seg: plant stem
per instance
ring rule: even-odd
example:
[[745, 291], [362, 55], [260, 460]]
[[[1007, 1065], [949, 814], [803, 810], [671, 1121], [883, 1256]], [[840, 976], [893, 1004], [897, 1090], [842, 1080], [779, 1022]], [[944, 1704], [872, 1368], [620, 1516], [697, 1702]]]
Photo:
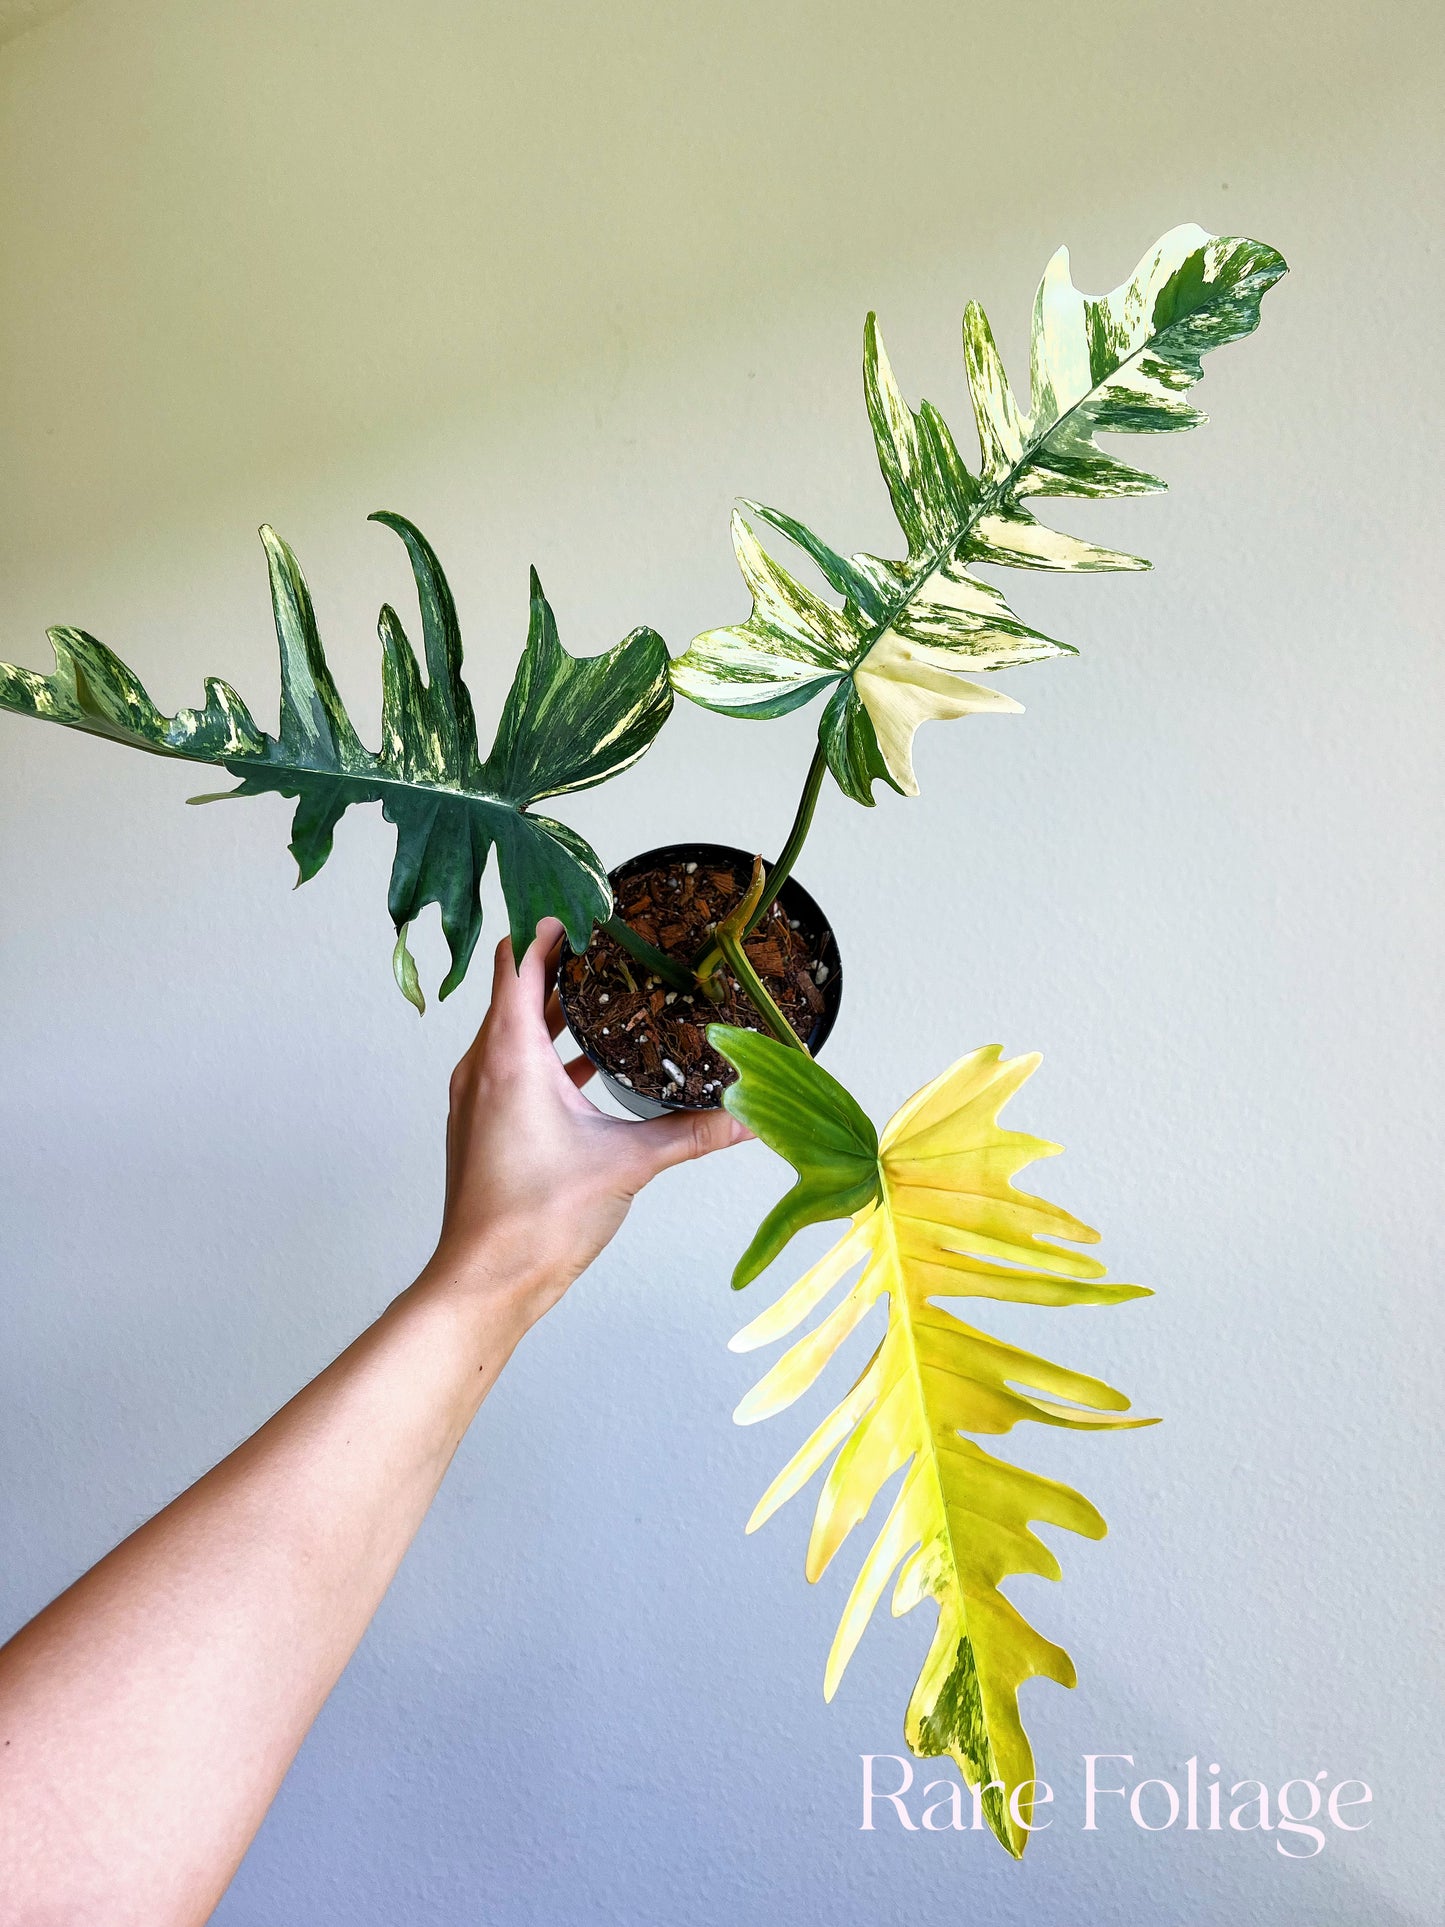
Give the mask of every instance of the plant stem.
[[791, 829], [783, 849], [775, 863], [768, 868], [766, 887], [747, 924], [743, 935], [751, 934], [771, 907], [798, 860], [810, 829], [827, 767], [826, 756], [820, 742], [815, 749]]
[[751, 885], [742, 900], [718, 926], [716, 938], [723, 957], [769, 1030], [777, 1040], [809, 1056], [807, 1048], [776, 1004], [748, 957], [743, 945], [743, 939], [750, 925], [748, 921], [765, 889], [765, 872], [762, 857], [756, 857]]
[[[824, 751], [820, 742], [811, 761], [789, 835], [775, 863], [768, 868], [765, 887], [741, 934], [744, 938], [756, 929], [777, 897], [794, 867], [809, 833], [827, 767]], [[720, 942], [716, 934], [694, 964], [694, 972], [701, 982], [710, 977], [722, 954]]]
[[615, 912], [602, 926], [640, 965], [674, 989], [683, 992], [691, 991], [695, 986], [695, 975], [689, 967], [668, 956], [640, 936]]
[[[745, 991], [779, 1040], [798, 1044], [796, 1033], [783, 1017], [742, 950], [742, 941], [758, 927], [791, 873], [809, 833], [828, 765], [820, 743], [810, 764], [790, 832], [780, 855], [760, 879], [762, 860], [758, 858], [752, 885], [741, 903], [719, 928], [691, 967], [674, 960], [641, 937], [615, 911], [602, 926], [642, 967], [677, 991], [687, 992], [707, 983], [725, 957]], [[723, 930], [735, 925], [733, 949], [724, 948]]]

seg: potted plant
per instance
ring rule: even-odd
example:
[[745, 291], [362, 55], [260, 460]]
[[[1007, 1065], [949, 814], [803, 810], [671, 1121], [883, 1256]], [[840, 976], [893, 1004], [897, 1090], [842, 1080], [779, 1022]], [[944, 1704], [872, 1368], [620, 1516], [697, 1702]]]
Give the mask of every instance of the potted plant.
[[[1163, 237], [1120, 288], [1094, 299], [1075, 290], [1062, 249], [1047, 267], [1034, 306], [1028, 407], [1015, 398], [982, 310], [968, 306], [962, 336], [981, 459], [971, 471], [939, 411], [902, 398], [871, 315], [865, 328], [864, 390], [881, 468], [907, 548], [902, 560], [838, 553], [791, 516], [749, 501], [733, 516], [733, 542], [753, 606], [746, 622], [704, 632], [677, 658], [645, 627], [596, 658], [568, 654], [534, 572], [527, 642], [489, 751], [481, 754], [452, 596], [431, 546], [402, 516], [378, 515], [406, 543], [416, 584], [426, 675], [394, 609], [382, 608], [383, 743], [374, 753], [360, 742], [332, 681], [303, 574], [287, 544], [263, 528], [281, 663], [280, 726], [267, 733], [228, 684], [207, 678], [203, 706], [166, 717], [106, 645], [76, 629], [52, 629], [53, 674], [0, 665], [0, 706], [231, 773], [234, 797], [272, 791], [295, 800], [291, 845], [303, 882], [326, 862], [336, 824], [352, 803], [379, 802], [398, 834], [388, 896], [397, 984], [419, 1010], [425, 1006], [406, 932], [421, 910], [436, 903], [452, 959], [440, 995], [462, 983], [481, 929], [480, 878], [494, 850], [517, 955], [549, 915], [567, 932], [558, 990], [570, 1027], [623, 1101], [636, 1110], [725, 1105], [797, 1171], [734, 1269], [734, 1287], [749, 1285], [808, 1223], [847, 1219], [841, 1240], [733, 1341], [739, 1350], [780, 1340], [833, 1301], [742, 1401], [740, 1423], [768, 1416], [801, 1396], [880, 1299], [887, 1319], [869, 1364], [769, 1487], [748, 1525], [754, 1528], [827, 1464], [806, 1561], [816, 1579], [895, 1474], [902, 1481], [858, 1573], [826, 1666], [828, 1696], [888, 1585], [895, 1614], [934, 1600], [935, 1633], [907, 1711], [906, 1738], [919, 1755], [955, 1758], [988, 1825], [1014, 1855], [1028, 1839], [1013, 1793], [1033, 1776], [1016, 1693], [1035, 1674], [1074, 1684], [1069, 1657], [1032, 1628], [998, 1587], [1011, 1574], [1060, 1574], [1035, 1522], [1101, 1537], [1105, 1522], [1080, 1494], [988, 1453], [976, 1442], [1025, 1420], [1085, 1430], [1145, 1424], [1114, 1388], [993, 1339], [938, 1302], [971, 1297], [1050, 1305], [1112, 1304], [1143, 1295], [1079, 1249], [1098, 1235], [1064, 1210], [1014, 1188], [1020, 1170], [1059, 1147], [1003, 1128], [998, 1115], [1038, 1062], [989, 1046], [966, 1055], [903, 1105], [881, 1132], [814, 1058], [836, 1017], [843, 975], [833, 926], [793, 876], [824, 782], [871, 806], [876, 782], [916, 795], [911, 742], [923, 721], [1018, 709], [1013, 699], [969, 678], [1068, 651], [1019, 617], [979, 566], [1072, 571], [1137, 570], [1148, 564], [1061, 533], [1035, 518], [1034, 500], [1148, 494], [1164, 485], [1100, 447], [1098, 435], [1185, 430], [1205, 420], [1187, 400], [1207, 351], [1248, 334], [1285, 262], [1270, 247], [1182, 226]], [[724, 845], [667, 846], [608, 871], [584, 839], [536, 806], [614, 777], [644, 753], [668, 717], [674, 694], [738, 717], [767, 719], [822, 698], [818, 737], [791, 830], [773, 863]], [[778, 563], [757, 537], [762, 523], [809, 557], [838, 600], [818, 596]]]

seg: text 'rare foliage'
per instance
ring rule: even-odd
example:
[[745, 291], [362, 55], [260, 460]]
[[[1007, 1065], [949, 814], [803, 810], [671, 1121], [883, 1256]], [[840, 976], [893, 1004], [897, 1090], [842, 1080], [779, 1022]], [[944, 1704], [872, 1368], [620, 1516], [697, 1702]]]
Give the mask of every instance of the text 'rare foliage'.
[[419, 1009], [423, 1000], [406, 939], [407, 926], [428, 904], [437, 903], [452, 960], [441, 996], [462, 982], [481, 931], [481, 878], [495, 846], [515, 951], [519, 958], [543, 917], [558, 916], [578, 950], [613, 907], [605, 866], [586, 841], [561, 822], [531, 812], [536, 802], [601, 783], [641, 757], [668, 716], [672, 701], [665, 645], [654, 631], [641, 627], [603, 656], [576, 659], [561, 647], [551, 609], [532, 573], [528, 639], [489, 754], [480, 755], [454, 601], [434, 551], [415, 527], [397, 514], [377, 514], [407, 545], [419, 597], [426, 679], [394, 609], [381, 611], [383, 702], [381, 750], [373, 754], [360, 742], [331, 677], [305, 578], [291, 549], [263, 527], [281, 671], [280, 722], [275, 737], [258, 728], [244, 702], [224, 681], [206, 678], [206, 706], [162, 716], [137, 678], [106, 646], [77, 628], [49, 630], [57, 667], [51, 676], [0, 663], [0, 707], [75, 727], [158, 754], [220, 765], [241, 781], [230, 797], [274, 792], [297, 799], [290, 846], [304, 882], [326, 863], [338, 819], [354, 804], [379, 801], [398, 834], [387, 903], [397, 932], [394, 965], [398, 983]]
[[1144, 569], [1148, 562], [1075, 539], [1040, 522], [1026, 504], [1036, 498], [1133, 496], [1161, 490], [1164, 483], [1101, 449], [1098, 434], [1189, 430], [1207, 419], [1183, 397], [1202, 376], [1202, 355], [1255, 329], [1263, 295], [1287, 270], [1278, 252], [1253, 240], [1216, 238], [1189, 224], [1164, 235], [1122, 287], [1090, 298], [1073, 287], [1065, 248], [1050, 261], [1034, 302], [1028, 408], [1013, 393], [983, 310], [970, 302], [963, 321], [964, 360], [979, 445], [979, 472], [969, 470], [941, 413], [927, 400], [912, 410], [897, 386], [873, 315], [864, 329], [865, 397], [880, 466], [908, 551], [901, 561], [860, 553], [845, 559], [793, 517], [751, 501], [743, 506], [806, 552], [843, 604], [837, 608], [796, 580], [763, 548], [742, 512], [733, 518], [734, 549], [754, 607], [746, 623], [704, 632], [671, 667], [677, 691], [707, 707], [755, 719], [780, 716], [827, 691], [818, 735], [832, 773], [850, 798], [871, 805], [874, 780], [916, 795], [911, 742], [921, 722], [1020, 705], [965, 678], [1070, 650], [1019, 619], [1001, 593], [974, 572], [980, 564], [1078, 572]]

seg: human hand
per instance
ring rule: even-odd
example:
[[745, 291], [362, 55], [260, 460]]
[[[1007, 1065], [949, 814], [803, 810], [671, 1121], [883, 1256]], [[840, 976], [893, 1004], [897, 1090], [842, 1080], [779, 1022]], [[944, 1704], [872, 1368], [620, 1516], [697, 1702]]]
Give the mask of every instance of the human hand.
[[743, 1140], [751, 1134], [725, 1111], [680, 1112], [648, 1122], [627, 1121], [603, 1114], [581, 1091], [595, 1067], [581, 1055], [564, 1065], [552, 1045], [564, 1023], [553, 986], [562, 925], [548, 918], [516, 969], [509, 938], [497, 947], [491, 1003], [476, 1039], [453, 1073], [447, 1140], [447, 1185], [442, 1230], [428, 1274], [511, 1295], [526, 1325], [544, 1313], [603, 1248], [619, 1227], [637, 1191], [662, 1169]]

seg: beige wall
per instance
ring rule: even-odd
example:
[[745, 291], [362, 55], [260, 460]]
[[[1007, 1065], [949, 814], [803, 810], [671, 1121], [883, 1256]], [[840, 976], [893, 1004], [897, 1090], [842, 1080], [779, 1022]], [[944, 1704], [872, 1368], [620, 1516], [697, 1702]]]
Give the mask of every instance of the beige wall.
[[[1054, 1834], [1018, 1870], [966, 1843], [858, 1836], [857, 1754], [895, 1750], [919, 1625], [874, 1630], [832, 1710], [817, 1695], [838, 1586], [803, 1587], [799, 1518], [745, 1542], [739, 1528], [785, 1445], [727, 1424], [747, 1374], [726, 1352], [729, 1255], [781, 1182], [761, 1149], [658, 1188], [603, 1266], [516, 1361], [218, 1920], [720, 1923], [927, 1918], [1096, 1925], [1256, 1918], [1270, 1927], [1426, 1922], [1439, 1884], [1433, 1839], [1407, 1812], [1441, 1761], [1420, 1714], [1431, 1543], [1420, 1517], [1435, 1460], [1433, 1200], [1438, 1194], [1440, 10], [1431, 2], [955, 4], [469, 6], [434, 0], [88, 0], [0, 49], [1, 654], [43, 666], [46, 621], [80, 622], [121, 650], [169, 705], [221, 672], [267, 717], [276, 685], [256, 523], [272, 519], [300, 550], [347, 700], [375, 731], [377, 604], [407, 592], [400, 550], [364, 514], [394, 506], [428, 530], [457, 585], [480, 708], [493, 716], [522, 638], [527, 564], [537, 562], [572, 647], [596, 649], [645, 619], [673, 643], [744, 610], [725, 534], [733, 494], [779, 502], [849, 547], [892, 540], [860, 406], [859, 328], [876, 306], [902, 383], [966, 421], [956, 342], [963, 299], [980, 296], [1017, 371], [1034, 279], [1061, 239], [1084, 287], [1111, 286], [1161, 230], [1184, 218], [1273, 241], [1293, 264], [1258, 337], [1211, 364], [1208, 431], [1149, 451], [1174, 492], [1068, 517], [1156, 560], [1145, 579], [1011, 582], [1018, 608], [1085, 652], [1005, 679], [1029, 714], [925, 735], [919, 803], [827, 804], [802, 874], [836, 915], [850, 976], [831, 1065], [879, 1116], [966, 1046], [993, 1040], [1048, 1053], [1020, 1121], [1071, 1146], [1049, 1179], [1159, 1299], [1061, 1335], [1018, 1317], [1018, 1334], [1122, 1381], [1169, 1424], [1125, 1442], [1020, 1441], [1020, 1454], [1097, 1495], [1115, 1528], [1036, 1609], [1079, 1658], [1081, 1692], [1032, 1694], [1039, 1758], [1071, 1785], [1080, 1752], [1128, 1749], [1162, 1769], [1198, 1750], [1247, 1774], [1358, 1773], [1377, 1784], [1376, 1827], [1300, 1869], [1259, 1843]], [[0, 1216], [8, 1338], [0, 1348], [1, 1594], [9, 1627], [272, 1408], [409, 1275], [434, 1221], [444, 1071], [480, 1014], [481, 982], [419, 1025], [389, 984], [383, 826], [346, 823], [330, 869], [293, 898], [280, 803], [187, 812], [185, 772], [0, 720]], [[808, 718], [760, 730], [687, 711], [636, 773], [569, 812], [613, 862], [674, 830], [773, 847], [802, 773]]]

